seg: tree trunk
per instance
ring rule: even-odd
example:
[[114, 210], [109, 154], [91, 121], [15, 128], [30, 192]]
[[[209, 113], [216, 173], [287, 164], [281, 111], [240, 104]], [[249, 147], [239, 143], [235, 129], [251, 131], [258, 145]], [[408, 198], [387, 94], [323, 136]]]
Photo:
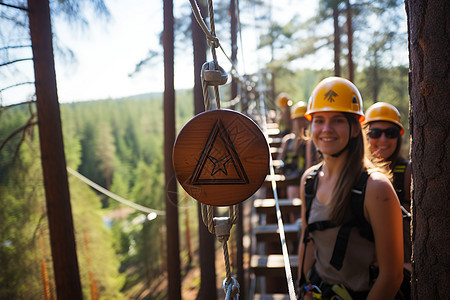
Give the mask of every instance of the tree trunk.
[[412, 234], [413, 250], [412, 299], [446, 299], [450, 293], [450, 274], [449, 269], [450, 263], [449, 240], [450, 224], [448, 217], [450, 213], [448, 204], [450, 192], [450, 153], [447, 148], [450, 143], [450, 107], [449, 98], [450, 90], [449, 77], [450, 37], [448, 31], [448, 21], [450, 17], [450, 5], [449, 1], [429, 0], [406, 0], [406, 9], [408, 20], [410, 72], [409, 92], [410, 96], [410, 124], [412, 139], [411, 151], [413, 186], [412, 195], [413, 200], [412, 209]]
[[[231, 36], [231, 58], [230, 58], [233, 64], [237, 64], [237, 58], [238, 48], [237, 43], [238, 23], [236, 11], [236, 0], [230, 0], [230, 10], [231, 22], [230, 26]], [[235, 99], [235, 98], [238, 94], [238, 80], [234, 77], [232, 77], [231, 86], [231, 99]], [[230, 109], [235, 109], [235, 108], [234, 104]]]
[[82, 299], [82, 295], [77, 256], [68, 182], [58, 99], [54, 63], [49, 0], [28, 0], [30, 30], [34, 67], [36, 94], [36, 103], [39, 125], [39, 133], [42, 165], [48, 217], [53, 264], [58, 299]]
[[347, 26], [348, 56], [348, 70], [349, 74], [348, 75], [348, 79], [352, 82], [354, 82], [354, 71], [353, 56], [352, 52], [353, 40], [352, 16], [352, 8], [350, 2], [350, 0], [346, 0], [347, 20]]
[[339, 11], [336, 2], [335, 6], [336, 5], [333, 9], [334, 30], [334, 56], [335, 72], [335, 76], [341, 76], [340, 58], [341, 50], [340, 36], [339, 19]]
[[168, 283], [168, 299], [173, 300], [177, 300], [181, 299], [181, 285], [180, 258], [178, 216], [177, 181], [175, 179], [175, 174], [172, 162], [172, 151], [175, 139], [175, 100], [174, 77], [174, 33], [173, 0], [164, 0], [163, 4], [164, 10], [164, 28], [163, 35], [164, 57], [164, 76], [165, 80], [164, 97], [164, 151], [166, 198], [166, 223], [167, 233], [166, 231], [167, 253]]
[[[208, 230], [202, 220], [201, 213], [201, 206], [198, 202], [198, 212], [199, 250], [201, 274], [201, 285], [196, 299], [202, 300], [217, 299], [216, 277], [215, 268], [215, 238]], [[201, 78], [201, 71], [203, 63], [206, 62], [206, 53], [207, 47], [205, 35], [196, 20], [194, 14], [191, 15], [192, 29], [192, 34], [194, 54], [194, 113], [197, 114], [202, 112], [205, 110], [203, 97]], [[206, 7], [203, 3], [203, 1], [199, 1], [198, 4], [202, 16], [206, 16], [207, 12]]]

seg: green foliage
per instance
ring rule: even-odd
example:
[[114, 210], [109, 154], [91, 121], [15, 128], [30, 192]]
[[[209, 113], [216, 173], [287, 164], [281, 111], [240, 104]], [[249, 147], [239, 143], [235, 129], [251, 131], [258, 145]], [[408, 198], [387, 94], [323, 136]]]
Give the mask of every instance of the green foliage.
[[83, 294], [87, 297], [90, 293], [91, 275], [98, 288], [102, 299], [123, 299], [118, 288], [123, 285], [124, 277], [119, 275], [119, 262], [111, 246], [113, 243], [113, 237], [112, 232], [107, 229], [102, 222], [106, 212], [101, 210], [99, 197], [93, 190], [77, 179], [72, 176], [70, 178], [72, 211], [76, 235], [78, 261], [83, 289]]

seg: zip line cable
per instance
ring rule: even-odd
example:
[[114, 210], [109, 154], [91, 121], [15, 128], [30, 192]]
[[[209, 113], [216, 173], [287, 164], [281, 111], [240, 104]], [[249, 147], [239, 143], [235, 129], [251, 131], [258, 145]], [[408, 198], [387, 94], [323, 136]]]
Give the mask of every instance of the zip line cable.
[[158, 215], [165, 215], [165, 211], [159, 210], [154, 209], [142, 206], [131, 201], [125, 199], [119, 196], [100, 186], [87, 178], [78, 172], [74, 170], [69, 167], [67, 167], [67, 171], [73, 175], [77, 178], [90, 186], [98, 191], [115, 200], [135, 209], [144, 212], [148, 214], [153, 213], [157, 214]]

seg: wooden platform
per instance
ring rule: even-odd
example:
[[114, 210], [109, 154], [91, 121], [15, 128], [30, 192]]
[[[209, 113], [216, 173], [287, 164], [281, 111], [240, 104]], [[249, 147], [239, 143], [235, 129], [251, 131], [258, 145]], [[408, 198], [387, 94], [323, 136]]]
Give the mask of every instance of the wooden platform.
[[[265, 199], [255, 199], [253, 203], [257, 214], [261, 214], [276, 213], [276, 206], [275, 199], [269, 198]], [[297, 198], [291, 199], [278, 199], [280, 209], [282, 213], [295, 213], [300, 211], [302, 203], [301, 199]]]
[[[283, 256], [282, 254], [272, 254], [268, 255], [252, 255], [250, 263], [250, 266], [254, 272], [258, 276], [285, 276], [285, 266]], [[292, 273], [297, 274], [298, 268], [298, 255], [289, 255], [289, 259]]]
[[272, 147], [276, 147], [276, 148], [280, 147], [282, 142], [282, 138], [278, 137], [269, 137], [268, 140], [269, 145]]
[[[254, 233], [257, 242], [273, 242], [280, 241], [278, 225], [276, 224], [269, 224], [267, 225], [260, 225], [254, 229]], [[284, 224], [284, 230], [286, 241], [297, 241], [299, 238], [301, 227], [301, 222], [297, 222], [293, 224]]]

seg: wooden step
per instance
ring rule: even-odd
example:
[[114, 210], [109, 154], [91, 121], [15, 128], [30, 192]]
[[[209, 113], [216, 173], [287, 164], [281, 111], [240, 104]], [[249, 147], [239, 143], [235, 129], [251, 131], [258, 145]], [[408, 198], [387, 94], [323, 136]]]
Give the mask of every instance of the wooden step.
[[276, 148], [280, 147], [282, 142], [282, 138], [278, 137], [270, 137], [268, 138], [268, 142], [271, 148], [272, 147], [276, 147]]
[[[250, 266], [256, 276], [285, 276], [285, 266], [283, 256], [282, 254], [272, 254], [268, 255], [251, 255]], [[289, 255], [289, 259], [291, 268], [293, 275], [297, 274], [298, 270], [298, 255]]]
[[274, 159], [273, 161], [272, 159], [272, 164], [274, 168], [278, 168], [281, 167], [282, 163], [282, 160], [280, 160]]
[[263, 294], [255, 294], [253, 298], [253, 300], [290, 300], [289, 294]]
[[[257, 242], [271, 242], [280, 241], [278, 225], [276, 224], [269, 224], [267, 225], [261, 225], [255, 228], [254, 232]], [[292, 224], [285, 224], [284, 227], [285, 237], [287, 241], [298, 241], [300, 234], [301, 226], [301, 222], [299, 221]]]
[[[276, 213], [276, 204], [275, 199], [271, 198], [265, 199], [255, 199], [253, 202], [253, 206], [255, 207], [256, 213], [261, 214]], [[300, 212], [302, 203], [301, 199], [297, 198], [290, 199], [278, 199], [278, 201], [282, 214], [291, 213], [296, 213]]]
[[291, 185], [297, 185], [301, 184], [299, 179], [288, 180], [287, 181], [285, 176], [280, 174], [276, 174], [272, 175], [268, 174], [265, 179], [262, 186], [268, 188], [272, 188], [272, 180], [274, 179], [276, 182], [277, 188], [284, 188]]
[[275, 129], [273, 128], [277, 129], [279, 128], [279, 124], [277, 123], [266, 123], [266, 128], [269, 129]]
[[270, 152], [273, 160], [278, 159], [278, 155], [279, 156], [281, 152], [281, 148], [277, 147], [270, 146]]
[[278, 128], [267, 128], [267, 135], [271, 137], [278, 136], [280, 133], [280, 129]]

